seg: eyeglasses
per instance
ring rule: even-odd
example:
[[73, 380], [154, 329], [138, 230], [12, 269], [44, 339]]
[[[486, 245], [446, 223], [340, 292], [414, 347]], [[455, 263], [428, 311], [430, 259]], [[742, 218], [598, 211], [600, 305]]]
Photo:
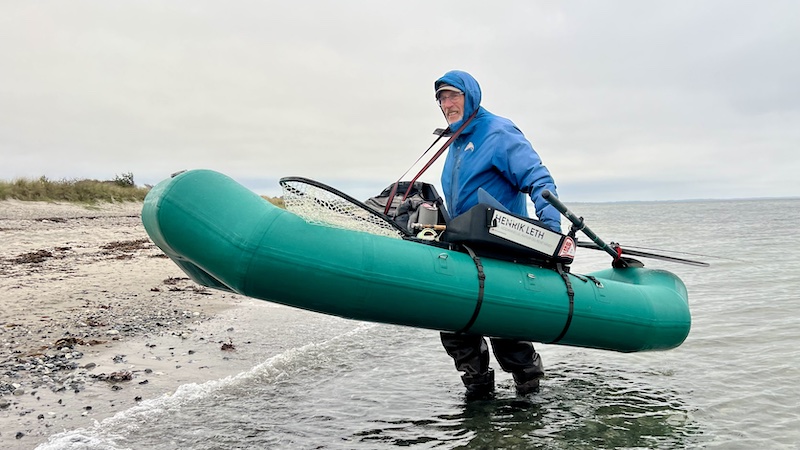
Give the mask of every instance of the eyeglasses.
[[453, 93], [444, 94], [440, 95], [437, 101], [439, 105], [443, 105], [445, 102], [450, 101], [454, 102], [460, 97], [464, 95], [465, 94], [461, 93], [451, 92]]

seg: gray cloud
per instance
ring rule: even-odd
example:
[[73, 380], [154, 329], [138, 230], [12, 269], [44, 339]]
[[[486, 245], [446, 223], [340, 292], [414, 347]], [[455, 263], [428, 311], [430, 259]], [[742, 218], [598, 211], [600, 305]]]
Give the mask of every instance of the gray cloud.
[[[137, 182], [153, 184], [176, 170], [201, 167], [219, 170], [264, 193], [279, 194], [276, 179], [289, 174], [315, 178], [362, 197], [381, 189], [401, 175], [432, 141], [431, 130], [445, 125], [432, 96], [432, 81], [449, 69], [469, 70], [482, 83], [485, 107], [514, 121], [525, 132], [555, 176], [562, 197], [577, 201], [800, 196], [798, 145], [800, 141], [800, 61], [800, 32], [795, 25], [800, 6], [789, 1], [611, 2], [405, 2], [399, 5], [367, 1], [309, 2], [111, 2], [82, 0], [0, 3], [0, 177], [109, 178], [118, 173], [133, 171]], [[436, 166], [423, 178], [438, 181]]]

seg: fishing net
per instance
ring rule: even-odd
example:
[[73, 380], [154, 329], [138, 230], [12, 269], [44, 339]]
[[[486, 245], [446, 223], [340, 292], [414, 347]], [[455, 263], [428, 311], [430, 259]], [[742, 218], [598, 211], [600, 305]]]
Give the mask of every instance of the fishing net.
[[406, 234], [403, 230], [388, 217], [370, 208], [363, 203], [331, 187], [313, 180], [297, 177], [287, 177], [280, 180], [283, 191], [283, 199], [287, 210], [301, 217], [309, 223], [314, 224], [358, 231], [400, 239]]

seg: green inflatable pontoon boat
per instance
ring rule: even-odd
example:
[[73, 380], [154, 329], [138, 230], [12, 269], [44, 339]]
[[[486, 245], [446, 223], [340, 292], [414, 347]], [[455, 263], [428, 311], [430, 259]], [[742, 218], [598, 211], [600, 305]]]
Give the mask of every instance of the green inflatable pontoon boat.
[[686, 288], [680, 279], [670, 272], [639, 267], [612, 268], [584, 275], [575, 274], [550, 268], [475, 255], [417, 239], [400, 239], [309, 221], [290, 211], [278, 207], [223, 174], [207, 170], [193, 170], [177, 174], [155, 186], [146, 197], [142, 213], [143, 225], [154, 243], [188, 275], [202, 285], [276, 303], [352, 319], [447, 331], [476, 333], [490, 336], [626, 352], [669, 349], [679, 346], [688, 335], [691, 321]]

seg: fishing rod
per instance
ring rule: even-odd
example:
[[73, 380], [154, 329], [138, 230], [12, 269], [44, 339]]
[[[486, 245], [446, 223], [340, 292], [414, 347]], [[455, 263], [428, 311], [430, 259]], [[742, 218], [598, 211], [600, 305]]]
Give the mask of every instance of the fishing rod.
[[442, 129], [436, 128], [433, 133], [438, 136], [431, 145], [399, 179], [395, 182], [388, 198], [390, 199], [387, 203], [384, 210], [384, 214], [388, 216], [392, 203], [391, 199], [394, 199], [399, 185], [402, 179], [422, 158], [442, 137], [449, 136], [448, 139], [444, 144], [412, 179], [409, 183], [408, 187], [402, 198], [402, 202], [406, 200], [413, 188], [414, 184], [417, 180], [443, 153], [477, 115], [479, 109], [476, 109], [463, 123], [455, 132], [449, 133], [450, 128]]
[[710, 264], [703, 262], [646, 252], [623, 248], [618, 244], [612, 242], [608, 245], [592, 231], [584, 222], [583, 218], [577, 216], [573, 213], [557, 198], [548, 190], [543, 190], [542, 197], [552, 205], [573, 224], [573, 229], [577, 231], [581, 231], [595, 243], [593, 244], [578, 242], [575, 244], [581, 247], [595, 249], [604, 251], [613, 257], [615, 266], [623, 267], [627, 267], [628, 263], [622, 257], [623, 254], [650, 258], [704, 267], [710, 266]]

